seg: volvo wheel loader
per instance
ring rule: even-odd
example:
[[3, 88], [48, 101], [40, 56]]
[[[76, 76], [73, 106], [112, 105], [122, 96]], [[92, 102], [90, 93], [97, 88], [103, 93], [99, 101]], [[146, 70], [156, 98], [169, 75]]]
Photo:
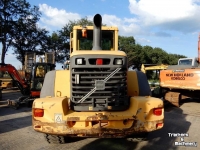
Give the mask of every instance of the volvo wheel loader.
[[51, 71], [46, 74], [43, 86], [40, 94], [40, 98], [34, 100], [32, 107], [32, 125], [34, 130], [39, 132], [44, 133], [46, 140], [50, 143], [62, 143], [66, 142], [67, 137], [78, 137], [121, 138], [129, 136], [134, 136], [139, 133], [146, 133], [157, 130], [162, 128], [164, 124], [163, 120], [164, 116], [163, 102], [161, 99], [150, 97], [151, 92], [145, 74], [141, 72], [132, 71], [128, 71], [127, 64], [127, 56], [125, 52], [118, 50], [118, 28], [111, 26], [101, 26], [102, 22], [101, 14], [96, 14], [93, 20], [95, 25], [86, 27], [78, 26], [74, 26], [71, 35], [71, 44], [70, 65], [69, 69], [61, 70]]
[[184, 99], [191, 98], [200, 98], [200, 36], [199, 34], [198, 49], [198, 58], [182, 58], [178, 60], [178, 64], [174, 65], [168, 66], [166, 70], [162, 70], [160, 73], [160, 81], [161, 93], [164, 98], [165, 101], [179, 107], [180, 105], [180, 101]]

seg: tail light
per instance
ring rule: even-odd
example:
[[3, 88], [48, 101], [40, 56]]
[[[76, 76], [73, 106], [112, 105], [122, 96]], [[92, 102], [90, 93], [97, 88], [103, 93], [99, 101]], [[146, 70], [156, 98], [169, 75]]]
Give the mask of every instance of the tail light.
[[39, 109], [35, 108], [33, 111], [34, 117], [43, 117], [44, 113], [44, 109]]
[[164, 108], [154, 108], [153, 110], [153, 114], [157, 116], [163, 115], [162, 114], [162, 109]]
[[160, 128], [163, 127], [163, 123], [157, 123], [156, 126], [156, 128]]
[[96, 61], [96, 65], [103, 65], [103, 59], [98, 58]]

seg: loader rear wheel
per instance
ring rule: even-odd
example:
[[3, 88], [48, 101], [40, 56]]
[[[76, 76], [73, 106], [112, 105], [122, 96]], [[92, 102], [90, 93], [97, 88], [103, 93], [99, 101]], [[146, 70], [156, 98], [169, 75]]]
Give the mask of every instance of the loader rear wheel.
[[131, 135], [126, 138], [128, 142], [129, 141], [139, 142], [146, 141], [148, 137], [148, 135], [150, 133], [147, 132], [142, 132], [144, 133], [135, 134]]
[[44, 136], [48, 143], [53, 144], [62, 144], [66, 143], [66, 140], [64, 136], [52, 135], [48, 134], [44, 134]]

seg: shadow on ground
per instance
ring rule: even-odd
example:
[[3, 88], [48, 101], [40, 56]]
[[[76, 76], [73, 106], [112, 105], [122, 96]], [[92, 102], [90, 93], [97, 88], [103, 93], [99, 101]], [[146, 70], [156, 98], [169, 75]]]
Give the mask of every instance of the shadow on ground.
[[3, 116], [15, 114], [25, 112], [31, 112], [32, 108], [30, 108], [24, 105], [23, 105], [18, 108], [20, 109], [16, 109], [18, 110], [12, 108], [12, 107], [7, 106], [3, 107], [0, 107], [0, 117]]
[[113, 138], [109, 139], [98, 139], [93, 142], [90, 143], [81, 148], [81, 150], [93, 150], [91, 149], [98, 150], [128, 150], [135, 149], [138, 143], [139, 142], [132, 142], [122, 138], [116, 139], [118, 138], [114, 139]]
[[185, 103], [192, 103], [190, 102], [200, 103], [200, 99], [196, 99], [188, 98], [186, 99], [184, 99], [180, 101], [180, 106], [181, 106]]
[[12, 119], [1, 121], [0, 122], [0, 133], [10, 132], [11, 131], [19, 129], [33, 125], [32, 124], [32, 116], [27, 116], [23, 117]]

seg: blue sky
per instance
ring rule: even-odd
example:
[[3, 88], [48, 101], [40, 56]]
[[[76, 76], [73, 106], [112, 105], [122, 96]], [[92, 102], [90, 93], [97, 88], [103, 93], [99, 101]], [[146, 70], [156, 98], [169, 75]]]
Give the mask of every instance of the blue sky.
[[[71, 20], [75, 20], [80, 19], [86, 16], [90, 19], [97, 13], [101, 14], [103, 23], [109, 25], [118, 26], [119, 30], [119, 34], [125, 36], [132, 36], [136, 39], [136, 43], [143, 45], [148, 45], [154, 47], [159, 47], [169, 53], [173, 53], [185, 55], [188, 57], [197, 57], [197, 48], [198, 38], [200, 31], [200, 19], [198, 10], [200, 10], [200, 0], [55, 0], [26, 0], [32, 5], [40, 6], [39, 7], [42, 14], [41, 18], [38, 24], [41, 27], [45, 28], [51, 32], [59, 30], [67, 23]], [[12, 51], [10, 50], [6, 56], [6, 63], [10, 63], [14, 64], [17, 69], [20, 65], [20, 63], [14, 59], [14, 55], [11, 55]], [[61, 69], [61, 65], [58, 65], [57, 69]]]

